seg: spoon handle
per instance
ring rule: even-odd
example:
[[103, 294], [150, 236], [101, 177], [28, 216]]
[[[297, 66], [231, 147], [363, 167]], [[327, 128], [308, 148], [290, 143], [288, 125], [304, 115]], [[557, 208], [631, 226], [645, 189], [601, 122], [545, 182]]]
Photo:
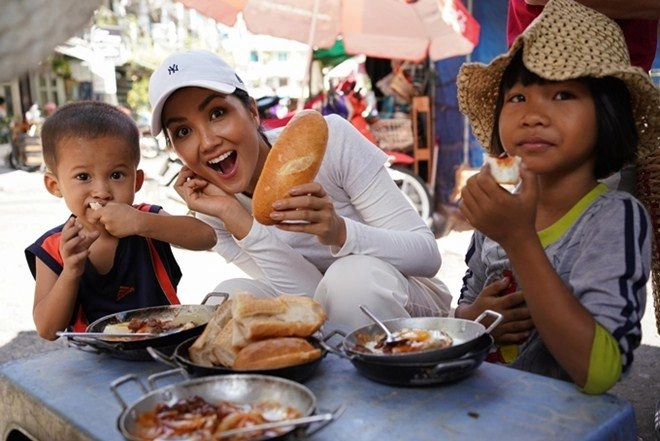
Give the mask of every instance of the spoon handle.
[[391, 332], [384, 323], [379, 320], [367, 307], [363, 305], [359, 305], [359, 308], [368, 316], [385, 332], [388, 337], [391, 337]]

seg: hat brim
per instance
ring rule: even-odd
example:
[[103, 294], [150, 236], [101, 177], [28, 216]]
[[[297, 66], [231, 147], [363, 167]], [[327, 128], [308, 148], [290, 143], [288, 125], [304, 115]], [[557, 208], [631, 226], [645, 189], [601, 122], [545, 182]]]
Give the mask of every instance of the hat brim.
[[[487, 151], [491, 151], [496, 105], [502, 75], [514, 56], [519, 50], [523, 50], [523, 62], [530, 71], [549, 81], [563, 81], [577, 78], [573, 72], [562, 70], [538, 72], [530, 61], [522, 39], [518, 39], [507, 53], [497, 57], [488, 65], [481, 63], [467, 63], [462, 66], [457, 77], [459, 109], [469, 118], [475, 137]], [[637, 66], [615, 67], [603, 66], [598, 72], [585, 72], [580, 76], [597, 78], [614, 77], [623, 81], [631, 94], [633, 112], [639, 137], [637, 159], [645, 158], [660, 146], [660, 92], [647, 73]]]

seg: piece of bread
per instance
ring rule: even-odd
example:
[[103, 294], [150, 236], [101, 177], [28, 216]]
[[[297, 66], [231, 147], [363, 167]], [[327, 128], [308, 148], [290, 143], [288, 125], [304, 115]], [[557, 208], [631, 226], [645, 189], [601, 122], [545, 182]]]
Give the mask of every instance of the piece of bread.
[[218, 339], [220, 334], [231, 319], [232, 302], [232, 298], [227, 298], [222, 304], [217, 307], [202, 333], [188, 349], [188, 354], [192, 362], [199, 365], [206, 366], [210, 366], [214, 365], [213, 358], [214, 360], [213, 350], [214, 342]]
[[[327, 316], [320, 304], [309, 297], [301, 295], [283, 294], [276, 297], [259, 297], [249, 293], [237, 292], [233, 296], [232, 316], [234, 320], [233, 346], [242, 347], [253, 341], [275, 337], [308, 337], [318, 330], [326, 320]], [[249, 305], [258, 305], [253, 307]]]
[[234, 365], [235, 359], [241, 348], [239, 347], [233, 346], [233, 339], [234, 321], [232, 317], [225, 325], [215, 339], [209, 343], [211, 356], [210, 360], [213, 365], [221, 365], [227, 367], [231, 367]]
[[284, 337], [280, 338], [271, 338], [251, 343], [241, 349], [236, 358], [233, 367], [236, 370], [263, 370], [274, 369], [306, 363], [318, 359], [321, 355], [321, 350], [311, 345], [306, 339], [291, 337]]
[[509, 156], [505, 154], [499, 156], [485, 155], [484, 162], [489, 164], [491, 173], [494, 178], [499, 184], [512, 185], [517, 184], [520, 179], [519, 172], [519, 166], [521, 159], [519, 156]]
[[253, 217], [259, 222], [265, 225], [271, 225], [276, 223], [269, 217], [273, 210], [272, 205], [276, 200], [287, 198], [290, 189], [295, 186], [312, 182], [318, 172], [325, 153], [328, 139], [328, 129], [326, 121], [319, 112], [309, 109], [298, 112], [287, 124], [280, 135], [271, 148], [255, 188], [252, 200]]

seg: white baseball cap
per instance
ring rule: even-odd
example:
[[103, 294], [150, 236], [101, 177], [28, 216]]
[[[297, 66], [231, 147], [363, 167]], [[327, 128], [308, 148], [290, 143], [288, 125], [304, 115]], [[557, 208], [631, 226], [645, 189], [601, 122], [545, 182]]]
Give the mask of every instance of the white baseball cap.
[[246, 86], [231, 67], [223, 60], [214, 53], [203, 50], [194, 50], [175, 53], [166, 58], [151, 76], [149, 86], [149, 100], [153, 110], [151, 124], [152, 134], [156, 135], [162, 130], [161, 115], [164, 104], [171, 94], [180, 88], [194, 86], [206, 88], [225, 94], [231, 94], [237, 89], [247, 92]]

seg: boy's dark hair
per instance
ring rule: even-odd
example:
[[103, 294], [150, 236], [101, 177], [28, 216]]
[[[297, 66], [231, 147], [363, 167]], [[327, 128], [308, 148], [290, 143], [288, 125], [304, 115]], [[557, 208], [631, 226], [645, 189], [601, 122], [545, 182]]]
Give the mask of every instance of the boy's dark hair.
[[[614, 77], [595, 78], [591, 77], [584, 77], [579, 79], [588, 85], [595, 105], [597, 132], [595, 151], [595, 168], [594, 172], [596, 179], [602, 179], [620, 170], [626, 165], [635, 161], [638, 143], [638, 136], [633, 113], [630, 94], [624, 82]], [[500, 83], [494, 116], [491, 152], [496, 155], [504, 152], [499, 136], [499, 127], [498, 123], [503, 104], [504, 92], [519, 82], [526, 86], [534, 84], [544, 84], [553, 82], [542, 78], [527, 69], [522, 60], [522, 50], [518, 50], [504, 72]]]
[[46, 119], [41, 130], [42, 150], [44, 161], [49, 170], [55, 172], [58, 160], [58, 149], [64, 139], [74, 137], [92, 139], [110, 136], [123, 139], [131, 148], [130, 153], [132, 161], [137, 165], [140, 161], [139, 132], [138, 128], [134, 121], [119, 108], [110, 104], [97, 101], [78, 101], [63, 105], [54, 113]]

